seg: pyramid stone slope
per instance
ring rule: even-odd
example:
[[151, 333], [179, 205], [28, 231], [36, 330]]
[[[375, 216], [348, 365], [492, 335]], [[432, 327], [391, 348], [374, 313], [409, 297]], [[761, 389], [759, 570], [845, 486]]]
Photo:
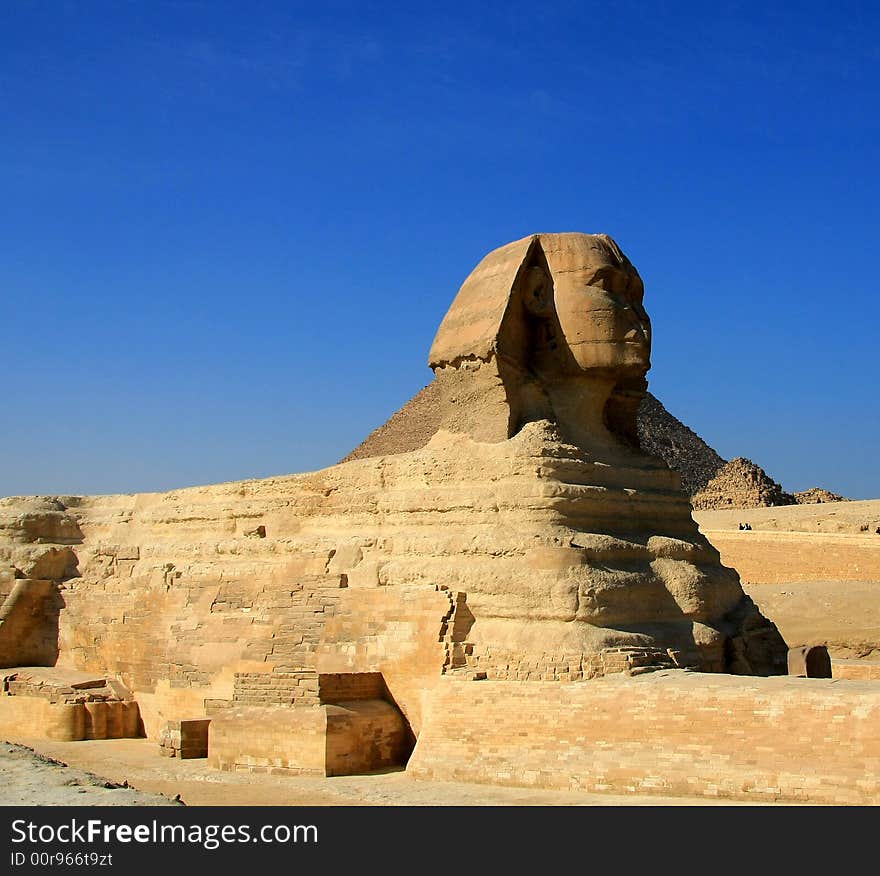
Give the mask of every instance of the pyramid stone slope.
[[343, 458], [341, 462], [409, 452], [423, 448], [440, 427], [440, 404], [438, 383], [433, 381], [415, 395], [383, 424], [369, 434], [364, 441]]
[[639, 408], [638, 417], [638, 430], [640, 445], [645, 452], [664, 460], [668, 466], [681, 476], [682, 488], [691, 496], [703, 489], [725, 464], [725, 460], [695, 432], [667, 411], [663, 404], [651, 393], [647, 393]]

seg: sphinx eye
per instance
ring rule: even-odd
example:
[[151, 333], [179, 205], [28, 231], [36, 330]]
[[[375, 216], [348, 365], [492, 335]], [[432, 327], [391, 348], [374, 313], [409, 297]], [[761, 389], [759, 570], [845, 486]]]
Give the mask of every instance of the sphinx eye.
[[617, 295], [621, 295], [626, 293], [629, 283], [629, 277], [624, 273], [609, 266], [600, 268], [596, 271], [591, 280], [589, 285], [600, 288], [609, 293]]
[[611, 288], [611, 272], [609, 268], [598, 268], [589, 281], [588, 285], [600, 288], [606, 291], [613, 291]]

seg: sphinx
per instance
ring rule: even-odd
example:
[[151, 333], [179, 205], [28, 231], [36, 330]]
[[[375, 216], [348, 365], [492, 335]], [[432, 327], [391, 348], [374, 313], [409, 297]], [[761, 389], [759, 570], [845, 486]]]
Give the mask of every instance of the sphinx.
[[[508, 568], [504, 582], [494, 574], [470, 582], [468, 602], [476, 619], [470, 633], [472, 659], [492, 677], [510, 677], [510, 667], [533, 666], [559, 676], [558, 666], [546, 667], [547, 654], [575, 655], [580, 677], [600, 675], [621, 665], [644, 670], [664, 665], [749, 674], [784, 674], [786, 646], [778, 632], [744, 593], [736, 572], [721, 565], [718, 553], [699, 532], [675, 473], [639, 450], [636, 426], [637, 407], [647, 391], [652, 326], [643, 305], [644, 285], [637, 271], [612, 238], [601, 234], [534, 234], [490, 252], [465, 280], [436, 334], [428, 359], [441, 391], [441, 427], [428, 448], [458, 437], [457, 453], [465, 455], [484, 445], [509, 445], [512, 456], [531, 463], [532, 478], [519, 499], [531, 512], [517, 523], [519, 537], [507, 535], [507, 557], [519, 556], [519, 568]], [[499, 513], [498, 532], [506, 531]]]
[[229, 764], [246, 764], [254, 729], [278, 726], [292, 764], [298, 761], [288, 721], [313, 720], [299, 705], [349, 701], [339, 679], [380, 679], [416, 737], [431, 693], [442, 677], [574, 683], [612, 674], [639, 674], [669, 667], [750, 675], [785, 674], [787, 650], [779, 631], [760, 612], [695, 523], [677, 474], [639, 448], [635, 420], [650, 364], [651, 331], [640, 275], [611, 238], [603, 235], [538, 233], [490, 252], [465, 280], [436, 334], [428, 359], [439, 387], [440, 427], [423, 446], [404, 452], [344, 462], [316, 472], [138, 495], [0, 498], [0, 668], [48, 667], [118, 679], [136, 699], [147, 735], [158, 736], [165, 721], [207, 715], [229, 730]]

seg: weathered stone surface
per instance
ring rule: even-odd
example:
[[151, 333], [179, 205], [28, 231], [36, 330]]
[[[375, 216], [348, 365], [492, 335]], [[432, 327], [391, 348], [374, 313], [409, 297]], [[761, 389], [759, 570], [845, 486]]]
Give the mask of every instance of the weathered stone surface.
[[63, 497], [11, 497], [0, 499], [0, 536], [5, 544], [51, 543], [56, 544], [79, 544], [82, 540], [82, 535], [75, 518], [69, 513]]
[[14, 578], [0, 592], [0, 667], [25, 666], [52, 666], [58, 658], [58, 619], [63, 603], [56, 582], [50, 580]]
[[[463, 435], [456, 448], [459, 458], [486, 444], [515, 447], [541, 460], [534, 471], [546, 484], [552, 521], [564, 533], [552, 548], [537, 537], [523, 555], [530, 574], [527, 582], [512, 569], [502, 586], [477, 579], [468, 588], [468, 603], [478, 620], [470, 635], [476, 660], [497, 677], [521, 677], [523, 661], [553, 677], [561, 664], [547, 653], [580, 655], [576, 670], [571, 659], [565, 665], [587, 677], [608, 672], [603, 655], [625, 647], [675, 651], [681, 665], [719, 669], [736, 664], [743, 671], [771, 671], [781, 663], [781, 639], [744, 595], [734, 574], [720, 566], [713, 548], [698, 535], [676, 477], [661, 463], [638, 451], [636, 412], [645, 395], [650, 349], [650, 323], [642, 305], [643, 281], [612, 239], [602, 235], [542, 234], [518, 241], [489, 254], [465, 281], [436, 336], [429, 359], [440, 386], [441, 428], [426, 450]], [[545, 656], [535, 659], [538, 640]]]
[[70, 741], [89, 739], [130, 738], [144, 735], [137, 703], [132, 700], [130, 691], [117, 680], [90, 673], [54, 668], [24, 667], [0, 675], [0, 733], [8, 738], [33, 736]]
[[198, 719], [184, 719], [166, 722], [159, 731], [158, 739], [161, 755], [183, 759], [206, 758], [208, 754], [208, 740], [210, 719], [200, 718]]

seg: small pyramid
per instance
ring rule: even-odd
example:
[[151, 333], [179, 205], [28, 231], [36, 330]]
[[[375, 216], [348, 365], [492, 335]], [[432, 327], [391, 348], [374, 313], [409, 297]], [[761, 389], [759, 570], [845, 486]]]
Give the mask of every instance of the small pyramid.
[[790, 494], [785, 492], [780, 485], [767, 475], [765, 471], [749, 459], [738, 457], [725, 464], [706, 487], [692, 497], [692, 504], [695, 510], [768, 507], [795, 504], [795, 498]]
[[804, 491], [793, 493], [796, 504], [818, 504], [836, 502], [851, 501], [845, 497], [822, 488], [814, 487]]

